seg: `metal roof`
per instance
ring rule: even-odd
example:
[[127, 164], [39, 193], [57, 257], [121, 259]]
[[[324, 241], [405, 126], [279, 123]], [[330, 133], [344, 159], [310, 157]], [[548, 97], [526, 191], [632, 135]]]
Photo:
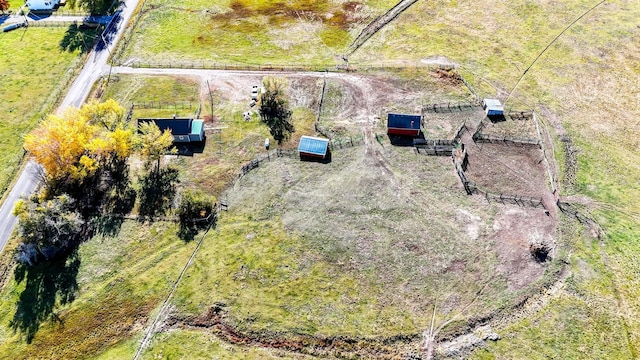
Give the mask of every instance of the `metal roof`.
[[167, 119], [154, 119], [142, 118], [137, 120], [140, 122], [153, 122], [157, 125], [160, 130], [164, 132], [166, 129], [170, 129], [173, 136], [180, 135], [189, 135], [191, 132], [191, 127], [192, 119], [183, 118]]
[[298, 151], [301, 152], [318, 155], [325, 156], [326, 154], [329, 140], [307, 136], [302, 136], [299, 143]]
[[498, 99], [485, 99], [483, 100], [485, 107], [485, 109], [496, 110], [504, 110], [504, 109], [501, 103]]
[[204, 120], [198, 119], [196, 119], [192, 121], [191, 130], [191, 134], [199, 134], [202, 132], [204, 125]]
[[387, 128], [399, 128], [419, 130], [421, 123], [421, 115], [414, 115], [400, 114], [388, 113], [388, 119]]

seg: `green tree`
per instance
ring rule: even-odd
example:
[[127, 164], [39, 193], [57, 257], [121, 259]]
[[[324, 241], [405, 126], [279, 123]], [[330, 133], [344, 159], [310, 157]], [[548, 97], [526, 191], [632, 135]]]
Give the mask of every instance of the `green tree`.
[[289, 139], [291, 134], [295, 129], [291, 119], [292, 111], [289, 109], [288, 96], [286, 92], [286, 82], [283, 78], [265, 77], [263, 81], [263, 86], [264, 90], [259, 97], [259, 110], [262, 121], [269, 127], [271, 135], [280, 144]]
[[178, 235], [185, 240], [192, 240], [199, 230], [208, 226], [211, 222], [210, 217], [214, 215], [216, 198], [197, 190], [186, 190], [182, 195], [176, 214], [178, 215], [180, 226]]
[[18, 231], [22, 242], [17, 249], [16, 257], [19, 262], [31, 265], [36, 263], [41, 254], [47, 260], [75, 245], [80, 239], [85, 222], [81, 216], [74, 208], [74, 201], [67, 195], [58, 196], [49, 200], [37, 195], [33, 195], [28, 199], [19, 200], [16, 204], [13, 213], [19, 218]]

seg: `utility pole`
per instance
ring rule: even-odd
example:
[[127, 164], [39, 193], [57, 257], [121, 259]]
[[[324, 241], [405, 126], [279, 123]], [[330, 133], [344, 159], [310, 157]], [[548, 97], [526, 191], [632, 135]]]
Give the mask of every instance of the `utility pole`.
[[[208, 80], [206, 81], [207, 85], [210, 99], [211, 113], [211, 119], [213, 125], [214, 109], [214, 104], [213, 97], [210, 85]], [[218, 141], [219, 151], [219, 156], [222, 156], [222, 130], [221, 121], [220, 124], [218, 131]]]

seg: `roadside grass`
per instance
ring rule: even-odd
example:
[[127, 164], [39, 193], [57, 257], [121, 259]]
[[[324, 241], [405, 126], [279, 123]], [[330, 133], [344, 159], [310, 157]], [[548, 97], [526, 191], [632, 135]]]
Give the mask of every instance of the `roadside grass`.
[[[580, 277], [575, 282], [582, 291], [558, 295], [541, 313], [540, 322], [546, 326], [527, 327], [528, 322], [519, 322], [504, 330], [506, 339], [490, 346], [490, 354], [482, 352], [478, 357], [528, 358], [537, 354], [567, 358], [603, 358], [605, 347], [622, 358], [637, 357], [640, 340], [639, 301], [636, 259], [640, 251], [634, 239], [638, 239], [640, 190], [636, 180], [640, 177], [637, 152], [639, 128], [637, 98], [639, 69], [637, 65], [638, 49], [629, 42], [640, 34], [635, 22], [640, 10], [630, 2], [616, 1], [603, 4], [565, 33], [528, 72], [507, 104], [507, 108], [545, 110], [552, 115], [542, 119], [548, 127], [557, 129], [562, 124], [578, 149], [578, 171], [575, 189], [568, 189], [570, 194], [587, 195], [596, 201], [585, 210], [597, 219], [605, 232], [601, 245], [579, 246], [583, 242], [598, 243], [587, 235], [575, 239], [577, 250], [569, 258], [573, 266], [580, 264], [583, 272], [594, 273], [601, 269], [604, 274], [596, 280]], [[497, 96], [504, 100], [528, 65], [561, 30], [595, 3], [572, 2], [535, 4], [529, 2], [449, 4], [418, 3], [375, 36], [350, 58], [363, 63], [377, 59], [418, 61], [438, 55], [445, 55], [462, 66], [462, 71], [484, 96]], [[564, 344], [554, 339], [565, 339]]]
[[46, 116], [48, 111], [56, 100], [62, 87], [66, 85], [73, 68], [79, 64], [79, 50], [69, 52], [61, 50], [60, 46], [67, 30], [63, 28], [28, 28], [0, 34], [0, 95], [5, 116], [0, 121], [0, 181], [0, 192], [4, 192], [19, 168], [24, 155], [22, 148], [22, 137], [34, 128], [42, 116]]
[[[136, 345], [129, 341], [122, 343], [123, 339], [129, 339], [144, 328], [148, 317], [163, 300], [193, 250], [195, 244], [182, 242], [176, 237], [177, 226], [170, 223], [141, 224], [135, 221], [125, 221], [117, 237], [96, 236], [80, 246], [78, 254], [80, 266], [74, 279], [78, 286], [73, 301], [65, 305], [60, 304], [60, 299], [55, 300], [56, 294], [40, 291], [35, 299], [24, 295], [25, 281], [18, 283], [12, 278], [0, 294], [0, 333], [2, 337], [0, 352], [9, 359], [35, 359], [53, 357], [70, 359], [94, 356], [114, 346], [119, 349], [119, 358], [132, 356]], [[21, 332], [14, 332], [9, 324], [15, 319], [17, 306], [21, 305], [34, 312], [41, 311], [41, 305], [50, 301], [56, 301], [50, 314], [42, 312], [47, 320], [42, 322], [31, 343], [26, 343]], [[37, 287], [46, 285], [30, 284], [29, 287]]]
[[383, 12], [394, 3], [388, 0], [368, 2], [362, 4], [344, 3], [322, 0], [300, 0], [284, 3], [278, 3], [262, 0], [218, 0], [214, 1], [190, 0], [171, 2], [164, 0], [152, 0], [147, 3], [131, 43], [123, 52], [121, 62], [125, 63], [129, 60], [144, 63], [158, 63], [157, 59], [171, 59], [160, 63], [186, 64], [199, 64], [203, 61], [220, 63], [261, 64], [332, 64], [342, 61], [339, 57], [361, 28], [376, 15]]

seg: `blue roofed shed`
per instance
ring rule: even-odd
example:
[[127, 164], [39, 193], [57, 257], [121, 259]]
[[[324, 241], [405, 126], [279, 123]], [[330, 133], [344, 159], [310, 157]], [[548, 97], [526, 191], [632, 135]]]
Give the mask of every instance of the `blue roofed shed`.
[[388, 113], [387, 131], [387, 135], [419, 136], [421, 127], [421, 115], [416, 115], [400, 114]]
[[300, 156], [305, 156], [321, 158], [325, 158], [327, 154], [328, 150], [328, 146], [329, 140], [325, 139], [307, 136], [302, 136], [300, 140], [298, 149]]

